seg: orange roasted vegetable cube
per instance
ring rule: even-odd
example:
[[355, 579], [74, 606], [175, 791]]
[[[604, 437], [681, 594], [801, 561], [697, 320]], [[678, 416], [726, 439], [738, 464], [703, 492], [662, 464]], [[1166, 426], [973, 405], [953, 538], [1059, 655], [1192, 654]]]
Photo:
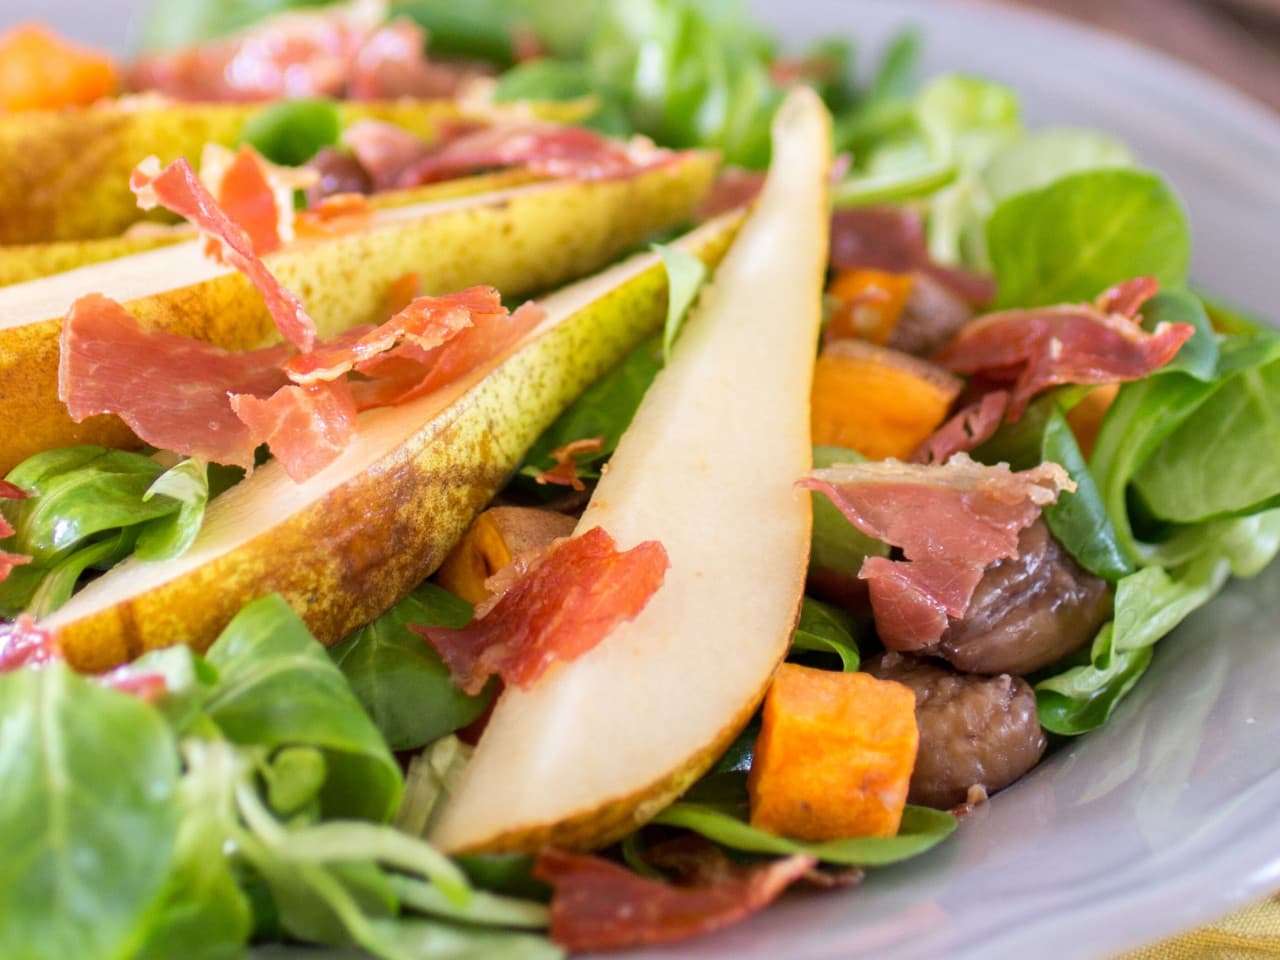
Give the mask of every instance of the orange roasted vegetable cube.
[[117, 91], [118, 79], [113, 62], [105, 54], [71, 43], [38, 24], [22, 24], [14, 27], [0, 36], [0, 110], [52, 109], [90, 104]]
[[903, 313], [913, 286], [913, 277], [909, 274], [892, 273], [869, 269], [853, 269], [839, 273], [828, 290], [829, 295], [839, 303], [832, 314], [825, 330], [826, 339], [858, 338], [882, 345], [886, 344], [892, 336]]
[[748, 784], [752, 827], [799, 840], [820, 841], [854, 837], [889, 837], [898, 833], [919, 745], [914, 693], [906, 686], [862, 673], [839, 673], [783, 663], [768, 692]]
[[856, 340], [840, 340], [828, 344], [819, 357], [815, 369], [812, 396], [812, 435], [814, 444], [850, 448], [873, 460], [891, 457], [905, 460], [944, 422], [963, 385], [961, 380], [943, 369], [908, 354]]

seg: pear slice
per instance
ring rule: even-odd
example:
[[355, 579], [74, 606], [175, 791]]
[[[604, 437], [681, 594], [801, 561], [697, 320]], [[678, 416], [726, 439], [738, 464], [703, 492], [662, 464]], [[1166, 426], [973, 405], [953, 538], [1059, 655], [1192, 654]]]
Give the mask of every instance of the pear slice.
[[[324, 336], [361, 323], [379, 320], [389, 282], [410, 271], [419, 273], [426, 293], [439, 294], [487, 283], [514, 297], [549, 288], [598, 269], [657, 231], [684, 223], [709, 188], [716, 166], [714, 155], [695, 153], [629, 178], [606, 181], [547, 181], [478, 196], [377, 211], [370, 227], [322, 240], [294, 244], [266, 259], [283, 284], [299, 294]], [[116, 418], [98, 417], [77, 425], [70, 420], [57, 394], [58, 343], [63, 315], [78, 296], [95, 291], [121, 301], [146, 324], [235, 349], [252, 348], [277, 337], [262, 298], [245, 278], [203, 257], [201, 243], [192, 241], [0, 289], [0, 476], [34, 452], [74, 444], [137, 445], [132, 433]]]
[[818, 96], [803, 89], [789, 95], [774, 122], [774, 162], [762, 194], [618, 448], [577, 529], [604, 527], [624, 550], [649, 539], [662, 542], [671, 561], [664, 583], [642, 612], [582, 657], [554, 667], [529, 689], [510, 688], [503, 694], [460, 784], [429, 838], [447, 852], [535, 851], [547, 845], [581, 849], [600, 847], [630, 832], [668, 804], [709, 767], [751, 717], [788, 648], [804, 587], [810, 535], [810, 497], [793, 485], [810, 468], [809, 401], [827, 256], [830, 119]]
[[[212, 503], [196, 542], [183, 557], [163, 562], [128, 561], [93, 582], [44, 622], [58, 630], [66, 658], [79, 669], [101, 670], [153, 648], [183, 642], [203, 650], [247, 602], [273, 592], [282, 593], [321, 641], [334, 642], [387, 609], [436, 569], [476, 515], [496, 493], [542, 431], [586, 387], [662, 324], [666, 306], [667, 274], [655, 254], [641, 254], [539, 301], [548, 313], [543, 323], [508, 353], [453, 384], [404, 407], [375, 410], [361, 415], [357, 438], [338, 460], [304, 484], [295, 484], [273, 460]], [[732, 215], [711, 222], [680, 241], [680, 246], [714, 265], [727, 247], [740, 219]]]
[[[145, 157], [155, 154], [165, 163], [184, 155], [195, 163], [207, 142], [235, 146], [246, 121], [264, 107], [244, 104], [174, 104], [144, 97], [86, 108], [0, 114], [0, 243], [26, 243], [114, 236], [144, 217], [128, 187], [130, 171]], [[362, 118], [388, 121], [426, 139], [434, 138], [442, 124], [472, 121], [487, 122], [508, 113], [560, 122], [573, 122], [591, 109], [580, 102], [528, 104], [506, 109], [471, 107], [453, 100], [401, 100], [380, 102], [342, 102], [338, 107], [342, 128]]]
[[[130, 231], [118, 236], [91, 239], [23, 244], [0, 244], [0, 287], [22, 283], [89, 265], [179, 243], [192, 238], [195, 231], [184, 224], [169, 226], [155, 224], [153, 229]], [[481, 194], [531, 183], [543, 179], [521, 170], [512, 170], [455, 179], [404, 190], [386, 191], [369, 198], [370, 206], [379, 209], [407, 206]]]

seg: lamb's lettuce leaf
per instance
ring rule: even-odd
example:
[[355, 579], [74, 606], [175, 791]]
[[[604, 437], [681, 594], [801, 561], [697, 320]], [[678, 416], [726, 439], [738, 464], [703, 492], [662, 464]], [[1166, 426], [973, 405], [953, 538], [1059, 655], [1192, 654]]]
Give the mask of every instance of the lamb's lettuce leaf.
[[1233, 375], [1173, 431], [1145, 461], [1132, 479], [1146, 508], [1159, 519], [1179, 523], [1193, 523], [1220, 516], [1257, 512], [1280, 501], [1280, 359]]
[[842, 610], [809, 597], [804, 597], [799, 621], [792, 638], [792, 652], [801, 651], [833, 654], [838, 657], [845, 672], [856, 671], [859, 667], [860, 659], [853, 618]]
[[988, 249], [999, 287], [1000, 305], [1024, 307], [1088, 301], [1116, 283], [1141, 275], [1155, 276], [1167, 289], [1185, 286], [1190, 253], [1189, 228], [1182, 205], [1165, 181], [1155, 174], [1137, 170], [1093, 170], [1061, 178], [1045, 188], [1012, 196], [996, 207], [986, 226]]
[[820, 842], [802, 842], [778, 836], [749, 826], [744, 806], [725, 804], [717, 805], [679, 802], [659, 813], [651, 822], [655, 825], [687, 829], [730, 849], [744, 853], [785, 855], [808, 854], [826, 863], [853, 866], [880, 866], [905, 860], [925, 852], [941, 842], [955, 830], [958, 821], [948, 813], [923, 807], [907, 806], [899, 832], [895, 837], [863, 837]]
[[178, 754], [162, 716], [145, 704], [76, 674], [58, 662], [36, 670], [18, 670], [0, 676], [0, 771], [5, 787], [0, 793], [0, 823], [5, 824], [5, 855], [0, 862], [0, 955], [38, 960], [74, 957], [131, 957], [159, 900], [174, 862], [180, 815], [177, 798]]
[[1075, 665], [1036, 684], [1038, 711], [1042, 725], [1053, 733], [1079, 735], [1102, 725], [1149, 666], [1153, 646], [1188, 616], [1212, 599], [1232, 575], [1243, 577], [1256, 576], [1280, 551], [1280, 510], [1189, 531], [1183, 547], [1191, 547], [1189, 558], [1170, 570], [1150, 565], [1119, 581], [1116, 591], [1114, 620], [1099, 631], [1086, 664]]
[[1034, 401], [1017, 423], [1003, 425], [989, 441], [974, 452], [974, 458], [986, 463], [1007, 462], [1015, 469], [1029, 469], [1043, 462], [1052, 462], [1060, 464], [1076, 484], [1075, 493], [1062, 493], [1055, 504], [1045, 508], [1043, 515], [1054, 536], [1082, 567], [1105, 579], [1117, 580], [1133, 572], [1134, 566], [1107, 511], [1098, 487], [1064, 415], [1061, 396], [1051, 394]]
[[203, 712], [231, 742], [274, 749], [302, 744], [323, 750], [329, 772], [320, 800], [326, 815], [385, 820], [394, 815], [403, 789], [400, 770], [377, 729], [362, 708], [343, 675], [282, 598], [274, 594], [250, 604], [236, 616], [207, 652], [208, 663], [217, 671], [218, 681], [203, 704]]
[[542, 435], [530, 450], [519, 472], [524, 476], [534, 476], [553, 465], [550, 455], [552, 451], [573, 441], [593, 437], [602, 437], [603, 447], [594, 457], [579, 459], [579, 476], [599, 477], [599, 465], [612, 454], [639, 407], [644, 396], [663, 364], [661, 339], [655, 337], [638, 346], [580, 396]]
[[[159, 462], [142, 454], [93, 446], [76, 446], [39, 453], [13, 469], [7, 479], [29, 493], [29, 499], [3, 502], [3, 511], [16, 532], [5, 541], [5, 548], [33, 559], [0, 585], [0, 616], [11, 617], [24, 610], [38, 616], [47, 615], [67, 601], [87, 569], [106, 570], [135, 552], [145, 560], [167, 559], [184, 553], [198, 534], [211, 490], [205, 462], [187, 458], [167, 470]], [[214, 493], [222, 491], [239, 472], [219, 470]]]
[[289, 166], [300, 166], [312, 159], [322, 148], [337, 145], [341, 132], [341, 119], [337, 106], [333, 101], [322, 98], [301, 98], [282, 101], [265, 106], [247, 119], [240, 133], [240, 142], [249, 144], [268, 160], [274, 163]]
[[449, 671], [433, 648], [419, 635], [409, 630], [409, 625], [461, 628], [473, 618], [471, 605], [434, 584], [424, 583], [390, 610], [331, 649], [330, 654], [392, 751], [417, 749], [474, 721], [493, 698], [491, 689], [473, 698], [461, 692], [452, 681]]
[[668, 311], [663, 330], [662, 341], [664, 363], [669, 362], [672, 350], [681, 330], [688, 312], [698, 295], [708, 275], [706, 264], [700, 258], [675, 247], [655, 243], [652, 248], [660, 257], [666, 270], [668, 291]]

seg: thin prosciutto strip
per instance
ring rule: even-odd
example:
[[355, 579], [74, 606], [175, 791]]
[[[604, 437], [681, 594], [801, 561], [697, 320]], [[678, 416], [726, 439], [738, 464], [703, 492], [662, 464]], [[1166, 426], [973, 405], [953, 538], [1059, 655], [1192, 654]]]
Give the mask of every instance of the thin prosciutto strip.
[[994, 281], [986, 275], [963, 269], [939, 265], [932, 260], [927, 247], [923, 220], [918, 213], [905, 207], [887, 206], [869, 206], [838, 210], [833, 216], [831, 231], [831, 264], [835, 270], [872, 269], [898, 273], [917, 271], [927, 274], [971, 304], [990, 304], [996, 292]]
[[207, 236], [217, 258], [243, 273], [261, 293], [281, 335], [304, 353], [312, 349], [316, 336], [315, 325], [296, 296], [282, 285], [256, 255], [250, 235], [227, 215], [199, 179], [188, 161], [182, 157], [161, 170], [158, 158], [150, 157], [134, 170], [130, 183], [141, 208], [149, 210], [159, 205], [185, 218]]
[[1187, 323], [1160, 323], [1153, 333], [1146, 332], [1137, 321], [1137, 310], [1158, 288], [1153, 280], [1140, 278], [1105, 293], [1097, 305], [1083, 304], [998, 312], [978, 318], [965, 326], [953, 341], [933, 358], [936, 363], [958, 373], [981, 376], [986, 382], [1010, 384], [1009, 420], [1016, 421], [1034, 396], [1050, 387], [1063, 384], [1097, 385], [1140, 380], [1170, 362], [1196, 330]]
[[293, 358], [285, 364], [285, 371], [295, 383], [306, 384], [335, 379], [406, 342], [424, 352], [434, 350], [473, 326], [507, 319], [507, 312], [502, 306], [500, 293], [492, 287], [474, 287], [459, 293], [438, 297], [421, 297], [415, 299], [384, 323], [354, 339], [340, 338], [313, 351]]
[[769, 905], [792, 884], [806, 877], [816, 866], [815, 858], [800, 855], [751, 864], [734, 864], [724, 858], [718, 877], [694, 885], [678, 886], [640, 875], [600, 857], [550, 850], [540, 853], [532, 874], [553, 888], [550, 934], [552, 941], [571, 951], [614, 950], [673, 942], [708, 933], [740, 921]]
[[[24, 555], [0, 551], [0, 582], [5, 581], [14, 567], [29, 563], [31, 558]], [[7, 481], [0, 480], [0, 499], [9, 500], [18, 500], [27, 499], [29, 495], [19, 487]], [[0, 542], [14, 535], [15, 531], [4, 515], [0, 513]]]
[[549, 455], [554, 462], [554, 466], [537, 474], [535, 481], [541, 485], [552, 484], [568, 486], [578, 492], [585, 491], [585, 485], [579, 477], [577, 458], [602, 452], [604, 448], [604, 438], [599, 436], [571, 441], [551, 451]]
[[147, 55], [136, 60], [129, 69], [128, 85], [134, 90], [159, 92], [176, 99], [200, 102], [247, 102], [318, 96], [353, 99], [376, 99], [454, 97], [467, 82], [490, 71], [475, 64], [457, 66], [429, 61], [424, 54], [427, 40], [420, 26], [404, 18], [382, 26], [384, 12], [379, 5], [358, 2], [321, 11], [295, 11], [269, 18], [236, 36], [178, 50]]
[[1037, 520], [1043, 508], [1055, 502], [1060, 492], [1074, 492], [1075, 486], [1061, 466], [1049, 462], [1015, 474], [1005, 465], [983, 466], [961, 452], [943, 466], [926, 466], [888, 461], [816, 470], [799, 485], [826, 495], [861, 532], [902, 550], [905, 561], [872, 556], [864, 561], [858, 576], [867, 582], [878, 632], [886, 647], [900, 652], [918, 649], [940, 640], [951, 618], [962, 619], [985, 568], [998, 560], [1017, 557], [1019, 533]]
[[343, 380], [302, 386], [287, 385], [265, 399], [250, 395], [232, 395], [229, 402], [235, 414], [247, 428], [255, 444], [266, 443], [287, 474], [297, 483], [302, 483], [338, 458], [355, 437], [357, 412], [348, 384]]
[[237, 417], [229, 401], [230, 393], [268, 397], [287, 382], [279, 366], [292, 351], [286, 346], [235, 354], [204, 342], [157, 330], [145, 331], [123, 306], [101, 295], [92, 294], [75, 301], [63, 324], [60, 343], [59, 395], [76, 423], [99, 414], [119, 415], [142, 440], [158, 448], [221, 463], [252, 467], [255, 443], [248, 428]]
[[[22, 614], [14, 622], [0, 622], [0, 674], [20, 669], [37, 668], [64, 659], [55, 634], [39, 626], [29, 614]], [[95, 678], [100, 684], [149, 702], [155, 702], [167, 691], [164, 675], [141, 673], [127, 664]]]
[[489, 127], [452, 139], [403, 170], [396, 179], [399, 187], [408, 187], [448, 179], [485, 169], [521, 167], [541, 176], [597, 180], [622, 178], [669, 163], [674, 155], [641, 139], [625, 142], [616, 141], [584, 128], [535, 123], [523, 123]]
[[460, 630], [411, 626], [439, 652], [459, 688], [473, 695], [481, 692], [490, 677], [497, 674], [507, 684], [528, 688], [553, 662], [573, 660], [596, 646], [617, 625], [638, 615], [661, 585], [670, 562], [662, 544], [649, 540], [621, 553], [608, 533], [597, 526], [584, 534], [556, 543], [498, 596], [490, 608], [469, 626]]
[[1009, 402], [1009, 396], [1006, 391], [998, 390], [986, 394], [979, 400], [965, 407], [940, 427], [912, 456], [912, 462], [931, 464], [945, 464], [954, 454], [971, 452], [991, 438], [1002, 424]]
[[394, 349], [361, 364], [358, 371], [373, 379], [353, 382], [352, 389], [359, 410], [402, 404], [431, 393], [460, 378], [484, 363], [501, 355], [534, 329], [545, 317], [545, 311], [535, 303], [528, 302], [509, 315], [505, 310], [473, 313], [471, 325], [434, 350], [423, 350], [412, 342], [402, 342]]

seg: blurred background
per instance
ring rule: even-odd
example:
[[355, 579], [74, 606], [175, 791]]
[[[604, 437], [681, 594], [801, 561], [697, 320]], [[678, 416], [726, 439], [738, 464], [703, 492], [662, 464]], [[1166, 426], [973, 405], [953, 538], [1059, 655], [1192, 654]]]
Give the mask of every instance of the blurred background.
[[[1016, 0], [1001, 0], [1012, 5], [1033, 8], [1093, 24], [1174, 55], [1197, 66], [1280, 111], [1280, 0]], [[17, 0], [0, 0], [0, 28], [36, 16], [77, 39], [123, 51], [135, 46], [142, 12], [149, 0]], [[757, 0], [755, 5], [777, 22], [786, 21], [786, 0]], [[858, 0], [830, 0], [831, 4], [856, 24]], [[1064, 79], [1075, 69], [1087, 69], [1087, 65], [1064, 64]], [[939, 4], [963, 4], [966, 0], [933, 0]], [[225, 0], [229, 5], [246, 4], [251, 0]]]

